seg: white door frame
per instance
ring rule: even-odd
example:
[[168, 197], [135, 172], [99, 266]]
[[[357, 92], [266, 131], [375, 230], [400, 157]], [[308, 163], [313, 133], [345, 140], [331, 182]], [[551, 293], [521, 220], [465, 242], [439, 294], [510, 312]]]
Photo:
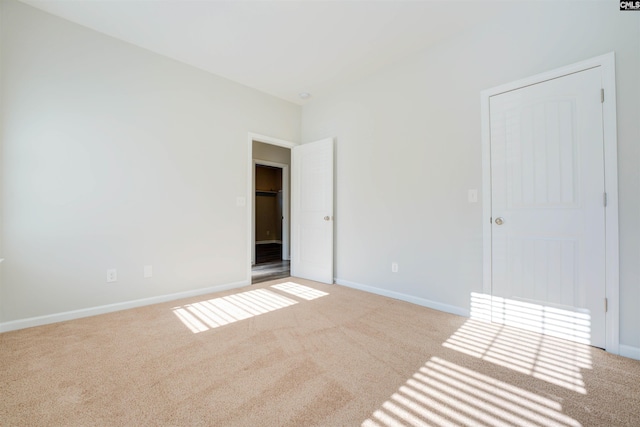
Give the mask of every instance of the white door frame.
[[[253, 155], [253, 143], [254, 141], [272, 145], [289, 149], [290, 150], [299, 144], [292, 142], [250, 132], [248, 134], [248, 166], [247, 179], [248, 185], [246, 202], [247, 201], [248, 245], [247, 256], [247, 281], [250, 285], [252, 274], [252, 263], [255, 253], [255, 209], [254, 202], [255, 190], [254, 169], [255, 167]], [[264, 164], [269, 163], [259, 160]]]
[[[276, 167], [282, 169], [282, 199], [283, 203], [282, 210], [282, 260], [290, 260], [289, 238], [290, 240], [289, 231], [290, 220], [289, 217], [289, 165], [285, 164], [257, 159], [253, 159], [253, 170], [255, 171], [256, 166], [263, 166]], [[252, 264], [255, 264], [255, 221], [256, 217], [255, 210], [255, 202], [252, 206], [252, 256], [251, 260]], [[255, 201], [255, 174], [253, 177], [253, 190], [251, 194], [253, 195]]]
[[613, 51], [607, 54], [524, 79], [482, 91], [481, 98], [483, 191], [483, 293], [491, 295], [492, 274], [491, 221], [492, 210], [491, 199], [490, 104], [489, 97], [596, 67], [602, 67], [602, 86], [604, 90], [603, 115], [604, 159], [605, 171], [605, 189], [607, 196], [607, 205], [605, 213], [606, 256], [605, 263], [606, 272], [605, 281], [605, 289], [608, 306], [606, 314], [606, 351], [619, 355], [619, 269], [618, 196], [617, 147], [615, 65], [615, 55]]

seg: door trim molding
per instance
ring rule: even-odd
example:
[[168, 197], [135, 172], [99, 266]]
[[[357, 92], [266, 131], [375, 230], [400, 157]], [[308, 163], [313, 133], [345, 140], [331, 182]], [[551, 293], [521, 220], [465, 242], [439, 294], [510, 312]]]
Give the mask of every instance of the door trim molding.
[[254, 173], [253, 144], [254, 141], [286, 148], [290, 150], [299, 144], [289, 141], [276, 138], [255, 133], [249, 132], [247, 137], [248, 143], [247, 176], [247, 190], [246, 205], [247, 227], [247, 258], [246, 267], [247, 265], [246, 275], [248, 283], [251, 284], [252, 272], [252, 262], [254, 258], [254, 248], [253, 244], [255, 236], [254, 221], [254, 205], [253, 196], [255, 192], [254, 185]]
[[602, 67], [602, 88], [606, 91], [603, 106], [603, 128], [605, 179], [605, 190], [607, 194], [607, 206], [605, 212], [605, 260], [606, 276], [605, 291], [608, 302], [608, 310], [606, 314], [606, 351], [616, 354], [620, 353], [619, 334], [619, 254], [618, 205], [617, 139], [615, 65], [615, 53], [611, 52], [606, 54], [547, 72], [481, 91], [482, 172], [483, 178], [482, 194], [483, 206], [483, 292], [490, 295], [492, 279], [491, 262], [491, 173], [489, 100], [492, 96], [597, 67]]

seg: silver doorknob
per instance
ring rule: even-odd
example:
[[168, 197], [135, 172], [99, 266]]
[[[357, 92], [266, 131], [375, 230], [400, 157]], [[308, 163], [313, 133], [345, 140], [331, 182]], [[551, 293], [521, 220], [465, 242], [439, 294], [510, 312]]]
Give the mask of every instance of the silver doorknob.
[[504, 219], [501, 217], [499, 217], [495, 219], [495, 224], [498, 225], [502, 225], [504, 223]]
[[329, 221], [330, 220], [330, 216], [325, 216], [324, 219], [325, 221]]

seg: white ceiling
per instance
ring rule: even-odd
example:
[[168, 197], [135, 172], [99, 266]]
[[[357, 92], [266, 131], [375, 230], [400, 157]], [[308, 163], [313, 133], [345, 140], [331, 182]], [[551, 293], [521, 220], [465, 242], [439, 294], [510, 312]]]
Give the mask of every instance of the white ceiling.
[[259, 90], [299, 104], [307, 103], [298, 97], [299, 92], [308, 92], [317, 97], [334, 87], [368, 74], [383, 66], [426, 48], [471, 26], [480, 24], [508, 6], [504, 2], [470, 1], [358, 1], [215, 1], [157, 0], [151, 1], [129, 0], [21, 0], [25, 3], [95, 30]]

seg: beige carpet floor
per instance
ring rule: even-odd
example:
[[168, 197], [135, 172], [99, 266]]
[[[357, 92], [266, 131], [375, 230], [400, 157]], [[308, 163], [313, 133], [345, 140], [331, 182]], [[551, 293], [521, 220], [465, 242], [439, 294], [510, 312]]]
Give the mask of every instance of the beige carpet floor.
[[0, 426], [356, 426], [387, 427], [404, 425], [573, 426], [640, 426], [640, 361], [619, 357], [597, 349], [518, 330], [488, 324], [348, 288], [289, 278], [230, 291], [34, 328], [0, 334]]

